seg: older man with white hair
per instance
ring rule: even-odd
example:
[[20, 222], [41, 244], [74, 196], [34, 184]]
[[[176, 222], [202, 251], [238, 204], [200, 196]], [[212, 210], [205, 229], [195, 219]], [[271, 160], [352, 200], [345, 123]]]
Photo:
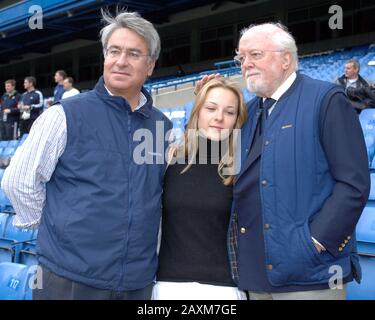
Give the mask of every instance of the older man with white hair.
[[235, 181], [232, 220], [237, 226], [238, 261], [232, 261], [234, 274], [240, 288], [248, 291], [251, 299], [345, 299], [345, 283], [359, 277], [360, 269], [356, 253], [355, 226], [366, 203], [369, 191], [369, 172], [365, 145], [358, 118], [341, 88], [333, 84], [312, 79], [297, 72], [298, 67], [297, 48], [293, 38], [281, 24], [267, 23], [250, 27], [242, 32], [235, 59], [241, 67], [248, 89], [258, 96], [249, 103], [249, 120], [242, 130], [242, 168]]
[[250, 299], [345, 299], [347, 282], [360, 279], [360, 268], [356, 252], [355, 227], [368, 198], [370, 184], [366, 148], [358, 118], [342, 88], [334, 84], [313, 79], [298, 73], [297, 47], [294, 39], [281, 24], [268, 23], [249, 27], [241, 33], [235, 60], [240, 67], [248, 89], [258, 95], [248, 103], [249, 119], [242, 129], [242, 163], [240, 172], [235, 179], [233, 208], [228, 242], [233, 276], [240, 289], [248, 291]]

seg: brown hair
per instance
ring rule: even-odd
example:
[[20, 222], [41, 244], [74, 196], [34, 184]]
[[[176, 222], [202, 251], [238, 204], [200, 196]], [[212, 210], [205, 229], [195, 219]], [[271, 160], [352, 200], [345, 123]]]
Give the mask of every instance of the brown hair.
[[5, 81], [5, 84], [9, 83], [14, 87], [16, 87], [16, 81], [13, 79], [9, 79]]

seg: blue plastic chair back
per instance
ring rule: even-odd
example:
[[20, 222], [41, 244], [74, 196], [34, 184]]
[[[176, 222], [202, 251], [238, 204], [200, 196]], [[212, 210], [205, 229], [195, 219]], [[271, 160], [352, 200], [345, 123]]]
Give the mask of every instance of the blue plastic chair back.
[[[371, 173], [370, 178], [371, 176], [371, 185], [369, 197], [368, 201], [369, 200], [375, 200], [375, 173]], [[374, 160], [373, 161], [374, 163]]]
[[14, 147], [7, 147], [3, 150], [2, 155], [3, 157], [12, 156], [14, 155], [16, 148]]
[[19, 144], [19, 141], [17, 140], [11, 140], [8, 142], [8, 146], [6, 147], [12, 147], [17, 148]]
[[7, 141], [0, 141], [0, 148], [6, 148], [7, 147], [9, 142]]
[[347, 284], [347, 300], [375, 300], [375, 257], [364, 256], [360, 256], [360, 262], [362, 270], [362, 280], [360, 284], [354, 281]]
[[364, 209], [356, 227], [356, 231], [357, 247], [359, 253], [366, 254], [375, 254], [375, 206], [367, 205]]
[[14, 215], [12, 215], [8, 222], [4, 235], [4, 238], [12, 240], [16, 242], [24, 241], [33, 239], [34, 229], [18, 228], [14, 226], [13, 225]]
[[5, 230], [8, 224], [8, 219], [10, 218], [9, 214], [5, 213], [0, 213], [0, 238], [3, 238], [5, 233]]
[[5, 262], [0, 264], [0, 300], [22, 300], [26, 299], [26, 297], [29, 285], [29, 275], [27, 266], [19, 264], [13, 263]]

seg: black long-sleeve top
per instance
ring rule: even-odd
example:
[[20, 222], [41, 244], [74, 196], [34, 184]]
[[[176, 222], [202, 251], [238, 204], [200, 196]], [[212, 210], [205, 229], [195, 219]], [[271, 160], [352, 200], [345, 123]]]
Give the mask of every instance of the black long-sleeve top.
[[[157, 277], [158, 281], [191, 282], [198, 282], [208, 284], [234, 286], [230, 273], [227, 250], [227, 233], [232, 201], [232, 186], [225, 186], [218, 174], [218, 158], [207, 156], [207, 164], [195, 164], [184, 174], [179, 173], [187, 166], [183, 164], [175, 164], [168, 167], [165, 177], [164, 184], [161, 246], [159, 254], [159, 267]], [[206, 154], [210, 155], [212, 144], [217, 142], [208, 141]]]

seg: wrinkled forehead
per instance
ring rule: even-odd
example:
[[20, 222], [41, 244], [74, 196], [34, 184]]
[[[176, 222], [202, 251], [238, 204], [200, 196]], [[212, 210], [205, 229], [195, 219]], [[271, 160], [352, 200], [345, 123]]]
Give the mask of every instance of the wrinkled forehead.
[[275, 47], [275, 45], [271, 34], [265, 32], [248, 30], [240, 39], [239, 43], [238, 48], [239, 51], [243, 50], [264, 49], [262, 50], [269, 49]]

